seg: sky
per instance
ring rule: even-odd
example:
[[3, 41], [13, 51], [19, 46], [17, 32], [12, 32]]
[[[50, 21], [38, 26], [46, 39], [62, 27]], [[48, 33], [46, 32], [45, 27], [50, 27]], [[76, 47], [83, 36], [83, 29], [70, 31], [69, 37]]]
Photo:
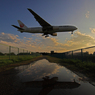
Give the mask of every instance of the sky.
[[[1, 45], [2, 44], [10, 45], [11, 46], [26, 49], [33, 52], [48, 52], [52, 51], [59, 52], [64, 52], [77, 49], [93, 46], [95, 45], [95, 0], [0, 0], [0, 47], [1, 48], [0, 51], [3, 50], [3, 45]], [[49, 23], [52, 25], [56, 26], [67, 25], [73, 25], [77, 27], [78, 28], [71, 36], [71, 33], [67, 32], [57, 33], [57, 36], [55, 37], [51, 36], [47, 38], [43, 37], [42, 34], [23, 33], [21, 33], [15, 28], [10, 25], [14, 25], [19, 26], [17, 20], [21, 20], [27, 27], [38, 27], [40, 26], [33, 16], [27, 9], [28, 8], [29, 8], [36, 12], [39, 15]]]

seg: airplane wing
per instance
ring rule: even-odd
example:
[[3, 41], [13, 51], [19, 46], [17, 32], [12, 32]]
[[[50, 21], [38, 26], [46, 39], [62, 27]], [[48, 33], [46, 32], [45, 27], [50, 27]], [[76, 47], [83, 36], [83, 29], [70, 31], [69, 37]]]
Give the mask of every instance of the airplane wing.
[[39, 23], [42, 27], [46, 27], [51, 26], [50, 24], [43, 19], [37, 14], [32, 10], [31, 9], [27, 9], [33, 14], [34, 17]]
[[21, 83], [23, 84], [27, 87], [43, 87], [43, 86], [47, 87], [50, 86], [48, 87], [54, 86], [54, 89], [60, 89], [58, 88], [63, 89], [72, 89], [76, 88], [80, 86], [80, 84], [76, 82], [61, 82], [55, 81], [51, 80], [53, 81], [35, 81], [25, 82]]

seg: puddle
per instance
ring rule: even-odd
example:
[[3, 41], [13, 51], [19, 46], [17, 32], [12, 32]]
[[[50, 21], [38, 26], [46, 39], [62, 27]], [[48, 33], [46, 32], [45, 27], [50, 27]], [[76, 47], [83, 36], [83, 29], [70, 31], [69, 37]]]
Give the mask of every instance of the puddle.
[[74, 73], [63, 66], [61, 66], [55, 63], [51, 63], [47, 60], [45, 59], [43, 59], [38, 61], [28, 64], [30, 65], [25, 65], [14, 68], [20, 72], [17, 75], [20, 79], [22, 83], [23, 83], [25, 87], [24, 91], [21, 92], [20, 95], [55, 95], [53, 94], [58, 95], [64, 95], [62, 94], [67, 95], [95, 95], [95, 86], [91, 85], [88, 81], [84, 81], [83, 82], [82, 77], [80, 77]]

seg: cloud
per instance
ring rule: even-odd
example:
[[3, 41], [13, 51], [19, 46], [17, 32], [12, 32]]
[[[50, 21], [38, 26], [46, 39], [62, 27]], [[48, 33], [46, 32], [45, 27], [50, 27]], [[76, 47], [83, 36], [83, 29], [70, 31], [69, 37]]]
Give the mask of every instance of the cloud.
[[3, 32], [0, 34], [4, 35], [6, 33]]
[[30, 38], [25, 37], [21, 39], [20, 39], [18, 35], [8, 34], [2, 32], [0, 35], [0, 43], [10, 45], [8, 46], [12, 46], [25, 49], [29, 51], [36, 52], [49, 52], [53, 50], [56, 52], [65, 52], [71, 50], [79, 49], [84, 47], [88, 47], [93, 45], [95, 44], [95, 40], [92, 36], [84, 34], [78, 31], [76, 33], [75, 31], [73, 35], [71, 35], [71, 39], [66, 38], [65, 42], [64, 43], [60, 43], [58, 39], [59, 38], [55, 38], [51, 37], [46, 38], [38, 34], [33, 36], [33, 39], [32, 37]]
[[95, 28], [90, 28], [91, 32], [94, 33], [95, 33]]
[[24, 38], [26, 38], [25, 36]]
[[80, 33], [82, 32], [77, 31], [77, 33], [76, 31], [70, 40], [67, 40], [66, 44], [65, 45], [68, 49], [72, 48], [70, 49], [76, 49], [84, 47], [88, 47], [95, 44], [95, 40], [92, 36], [84, 34]]
[[3, 31], [0, 35], [0, 41], [3, 40], [1, 41], [13, 42], [18, 42], [20, 39], [17, 38], [20, 36], [11, 34], [5, 34]]
[[61, 43], [57, 40], [59, 39], [51, 38], [50, 37], [47, 39], [42, 39], [41, 38], [40, 43], [41, 41], [40, 46], [42, 46], [41, 49], [42, 47], [45, 51], [49, 51], [53, 50], [59, 52], [64, 52], [70, 50], [79, 49], [80, 48], [87, 47], [91, 46], [95, 44], [95, 40], [92, 36], [84, 34], [78, 31], [76, 32], [74, 32], [73, 37], [71, 34], [71, 39], [68, 40], [66, 37], [65, 43]]
[[86, 18], [89, 18], [90, 13], [89, 15], [89, 13], [91, 12], [87, 11], [86, 15], [85, 13]]

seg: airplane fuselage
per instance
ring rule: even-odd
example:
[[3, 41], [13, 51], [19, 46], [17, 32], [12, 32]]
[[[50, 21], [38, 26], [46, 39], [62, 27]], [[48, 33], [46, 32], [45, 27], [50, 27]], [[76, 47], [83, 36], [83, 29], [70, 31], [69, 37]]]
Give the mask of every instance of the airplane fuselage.
[[43, 33], [48, 32], [49, 34], [57, 32], [69, 32], [70, 30], [70, 32], [75, 30], [78, 29], [74, 26], [52, 26], [52, 28], [48, 30], [45, 30], [41, 27], [39, 27], [27, 28], [23, 30], [17, 30], [23, 32], [36, 33]]

